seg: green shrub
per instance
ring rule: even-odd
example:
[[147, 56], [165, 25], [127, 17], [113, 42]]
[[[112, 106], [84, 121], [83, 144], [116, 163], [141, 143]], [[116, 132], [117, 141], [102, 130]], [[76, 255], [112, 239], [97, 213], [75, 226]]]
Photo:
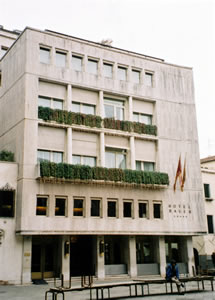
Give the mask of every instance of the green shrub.
[[0, 161], [5, 161], [14, 162], [14, 153], [11, 152], [6, 150], [2, 150], [0, 153]]

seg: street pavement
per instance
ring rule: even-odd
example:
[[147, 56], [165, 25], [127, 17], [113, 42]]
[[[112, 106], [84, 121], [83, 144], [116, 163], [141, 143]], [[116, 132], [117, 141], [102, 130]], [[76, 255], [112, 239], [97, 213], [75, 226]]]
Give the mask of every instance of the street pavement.
[[[0, 285], [0, 300], [45, 300], [45, 293], [49, 288], [54, 286], [53, 282], [48, 282], [48, 284], [43, 284], [37, 285], [33, 284], [29, 285]], [[165, 285], [156, 285], [150, 286], [150, 293], [154, 294], [154, 295], [129, 298], [122, 298], [125, 300], [131, 299], [158, 300], [177, 300], [181, 299], [186, 300], [190, 299], [195, 300], [215, 300], [215, 291], [212, 293], [210, 283], [205, 283], [205, 291], [195, 292], [188, 292], [183, 295], [174, 294], [172, 295], [164, 295], [158, 294], [165, 292]], [[89, 300], [89, 290], [84, 290], [86, 291], [79, 292], [65, 293], [65, 300]], [[111, 296], [113, 299], [119, 295], [128, 295], [128, 287], [119, 287], [111, 290]], [[187, 290], [196, 289], [197, 287], [196, 282], [186, 284]], [[105, 283], [109, 282], [124, 281], [128, 281], [124, 279], [112, 279], [107, 280], [103, 281]], [[72, 284], [73, 287], [80, 287], [80, 281], [76, 279]], [[58, 295], [58, 300], [62, 299], [62, 295]], [[101, 283], [101, 281], [94, 280], [95, 283]], [[145, 294], [147, 294], [146, 286], [144, 289]], [[48, 300], [52, 299], [51, 295], [49, 295]], [[140, 294], [140, 290], [138, 294]], [[175, 289], [176, 292], [176, 286]]]

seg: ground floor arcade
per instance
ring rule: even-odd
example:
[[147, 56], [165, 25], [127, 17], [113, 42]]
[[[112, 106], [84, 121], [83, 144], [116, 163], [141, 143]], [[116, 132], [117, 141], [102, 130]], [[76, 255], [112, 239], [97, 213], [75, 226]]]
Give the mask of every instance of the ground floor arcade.
[[32, 279], [50, 278], [57, 277], [63, 273], [65, 279], [69, 279], [69, 276], [93, 275], [103, 280], [106, 276], [126, 274], [131, 277], [146, 275], [158, 275], [165, 276], [165, 271], [166, 265], [172, 258], [178, 261], [181, 273], [188, 273], [192, 274], [194, 265], [192, 237], [180, 236], [146, 236], [140, 235], [136, 236], [112, 235], [67, 235], [61, 236], [56, 235], [42, 236], [23, 236], [23, 254], [22, 277], [22, 283], [31, 282]]

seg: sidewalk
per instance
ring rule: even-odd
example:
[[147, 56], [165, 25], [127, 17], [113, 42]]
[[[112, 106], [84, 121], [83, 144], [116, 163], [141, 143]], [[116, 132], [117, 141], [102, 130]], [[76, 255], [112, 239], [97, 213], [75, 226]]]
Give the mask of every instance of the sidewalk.
[[[45, 293], [49, 288], [54, 286], [53, 282], [49, 282], [48, 284], [38, 285], [33, 284], [26, 286], [16, 286], [14, 285], [0, 286], [0, 300], [45, 300]], [[158, 300], [176, 300], [181, 299], [185, 300], [189, 299], [196, 300], [215, 300], [215, 292], [212, 292], [211, 289], [210, 284], [205, 284], [206, 291], [203, 292], [187, 293], [184, 295], [153, 295], [135, 298], [122, 298], [125, 300], [131, 299]], [[70, 299], [79, 300], [89, 300], [89, 290], [81, 292], [74, 292], [65, 294], [65, 300], [72, 300]], [[150, 287], [150, 292], [157, 294], [164, 292], [164, 286], [160, 285], [155, 285], [157, 286]], [[123, 278], [112, 278], [108, 280], [102, 281], [95, 280], [94, 282], [97, 283], [105, 282], [128, 281], [127, 279]], [[122, 288], [115, 289], [111, 292], [111, 297], [117, 297], [118, 292], [120, 291], [120, 296], [122, 293]], [[72, 282], [72, 286], [80, 286], [80, 280], [75, 280]], [[196, 288], [195, 283], [190, 283], [187, 287], [188, 290], [192, 288]], [[129, 294], [125, 287], [123, 287], [125, 290], [125, 295]], [[59, 295], [58, 299], [60, 300], [63, 298]], [[51, 295], [47, 299], [51, 300]]]

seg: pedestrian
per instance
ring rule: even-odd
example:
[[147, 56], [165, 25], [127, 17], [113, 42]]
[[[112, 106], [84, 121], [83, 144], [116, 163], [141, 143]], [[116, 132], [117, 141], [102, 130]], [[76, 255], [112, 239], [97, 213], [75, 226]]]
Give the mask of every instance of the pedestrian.
[[184, 285], [179, 279], [179, 271], [178, 266], [175, 260], [172, 260], [170, 264], [169, 263], [166, 269], [166, 279], [169, 281], [176, 283], [176, 284], [178, 291], [179, 294], [182, 295], [185, 293], [181, 291], [181, 287], [184, 287]]

